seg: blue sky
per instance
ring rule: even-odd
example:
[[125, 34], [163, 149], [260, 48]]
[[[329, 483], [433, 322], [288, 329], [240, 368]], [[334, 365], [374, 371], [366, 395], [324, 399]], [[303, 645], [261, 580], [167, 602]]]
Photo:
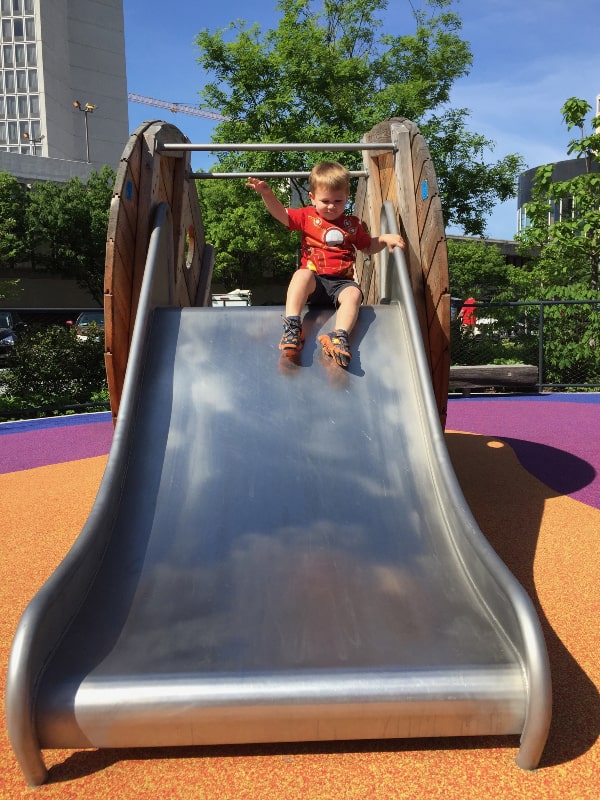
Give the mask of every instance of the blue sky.
[[[455, 0], [453, 7], [463, 21], [461, 37], [470, 43], [474, 60], [470, 74], [455, 84], [450, 105], [470, 109], [469, 129], [496, 142], [488, 160], [496, 160], [510, 153], [520, 153], [529, 167], [567, 158], [567, 144], [576, 132], [569, 133], [561, 120], [560, 109], [567, 98], [574, 96], [587, 100], [595, 110], [596, 95], [600, 94], [600, 54], [597, 41], [600, 30], [600, 4], [586, 0], [474, 0]], [[276, 0], [229, 0], [221, 3], [179, 2], [171, 13], [160, 0], [124, 0], [128, 91], [174, 102], [198, 105], [198, 91], [207, 79], [198, 65], [194, 38], [201, 29], [220, 29], [236, 18], [258, 23], [264, 31], [277, 25]], [[165, 119], [178, 126], [193, 143], [209, 142], [215, 123], [207, 119], [129, 103], [130, 131], [147, 119]], [[512, 239], [516, 229], [516, 199], [497, 206], [488, 222], [487, 236]], [[384, 20], [387, 31], [400, 35], [414, 32], [410, 0], [390, 0]], [[210, 164], [210, 155], [196, 154], [193, 163], [197, 170]], [[423, 0], [412, 0], [413, 7], [420, 7]]]

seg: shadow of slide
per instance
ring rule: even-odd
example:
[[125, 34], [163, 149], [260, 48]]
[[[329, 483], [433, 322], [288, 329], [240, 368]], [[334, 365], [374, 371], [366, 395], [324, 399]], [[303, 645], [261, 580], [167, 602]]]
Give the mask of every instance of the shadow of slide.
[[[556, 765], [575, 759], [593, 746], [600, 730], [600, 702], [596, 687], [582, 666], [594, 659], [591, 633], [597, 626], [592, 597], [585, 586], [594, 585], [592, 576], [596, 534], [600, 524], [600, 511], [563, 495], [565, 490], [574, 491], [593, 479], [595, 472], [590, 465], [573, 455], [544, 445], [463, 433], [446, 433], [446, 442], [462, 490], [479, 526], [501, 558], [530, 595], [540, 619], [549, 654], [553, 686], [553, 713], [551, 729], [540, 767]], [[525, 469], [525, 463], [538, 474], [554, 475], [553, 484], [564, 488], [558, 493]], [[557, 631], [569, 635], [570, 651], [565, 645]]]

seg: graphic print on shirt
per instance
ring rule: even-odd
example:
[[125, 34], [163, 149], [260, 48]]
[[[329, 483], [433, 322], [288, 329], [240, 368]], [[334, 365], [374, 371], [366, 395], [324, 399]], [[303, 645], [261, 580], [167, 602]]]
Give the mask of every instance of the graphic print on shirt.
[[370, 236], [365, 230], [357, 217], [343, 216], [332, 222], [323, 219], [310, 206], [299, 209], [288, 209], [289, 224], [291, 229], [302, 230], [302, 267], [310, 269], [320, 274], [353, 279], [357, 249], [368, 249], [371, 240]]

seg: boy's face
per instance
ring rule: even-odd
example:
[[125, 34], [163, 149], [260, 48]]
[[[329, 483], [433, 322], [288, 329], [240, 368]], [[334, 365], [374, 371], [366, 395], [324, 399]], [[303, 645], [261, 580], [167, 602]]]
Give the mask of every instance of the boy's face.
[[333, 221], [343, 214], [348, 201], [348, 192], [344, 189], [331, 189], [325, 186], [318, 185], [314, 193], [310, 191], [309, 196], [313, 205], [320, 216], [328, 221]]

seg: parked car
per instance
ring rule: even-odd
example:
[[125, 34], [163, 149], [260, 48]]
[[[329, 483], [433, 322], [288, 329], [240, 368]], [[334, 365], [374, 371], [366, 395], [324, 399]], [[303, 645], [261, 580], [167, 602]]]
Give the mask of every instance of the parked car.
[[9, 311], [0, 310], [0, 364], [7, 363], [12, 353], [14, 353], [14, 349], [18, 339], [17, 331], [21, 330], [25, 327], [25, 323], [21, 319], [17, 313]]
[[104, 330], [104, 312], [101, 310], [95, 310], [81, 312], [75, 321], [68, 320], [66, 325], [72, 325], [75, 330], [77, 338], [82, 341], [86, 341], [90, 332], [90, 326], [94, 326], [97, 330], [97, 334], [96, 338], [99, 339], [101, 334]]

